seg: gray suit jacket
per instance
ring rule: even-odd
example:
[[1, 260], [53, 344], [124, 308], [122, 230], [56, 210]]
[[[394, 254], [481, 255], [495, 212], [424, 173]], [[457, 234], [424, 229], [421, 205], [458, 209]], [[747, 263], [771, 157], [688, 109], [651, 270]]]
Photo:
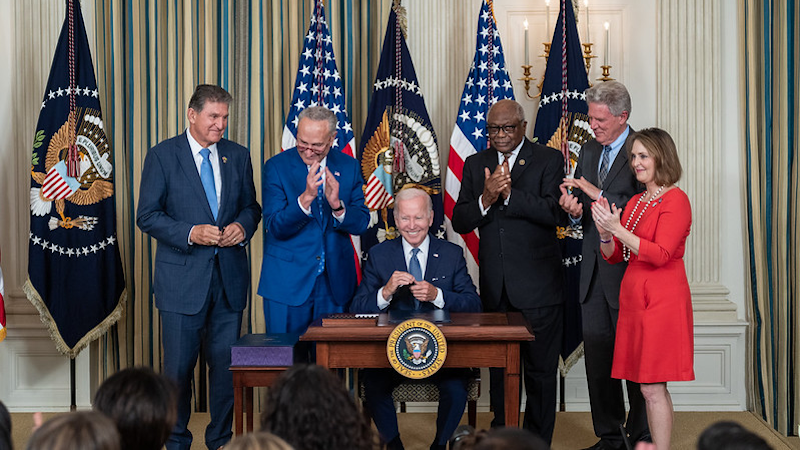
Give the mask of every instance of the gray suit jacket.
[[[576, 194], [583, 205], [582, 225], [583, 231], [582, 257], [580, 283], [580, 301], [584, 302], [587, 297], [595, 268], [597, 268], [597, 279], [612, 307], [617, 308], [621, 281], [627, 265], [623, 263], [613, 265], [606, 262], [600, 253], [599, 235], [591, 215], [591, 203], [596, 199], [591, 199], [579, 189]], [[609, 169], [603, 188], [603, 196], [622, 210], [631, 197], [642, 190], [629, 164], [628, 150], [632, 143], [633, 128], [629, 136]], [[603, 146], [595, 140], [591, 140], [582, 146], [575, 173], [575, 178], [584, 177], [598, 188], [598, 169]]]

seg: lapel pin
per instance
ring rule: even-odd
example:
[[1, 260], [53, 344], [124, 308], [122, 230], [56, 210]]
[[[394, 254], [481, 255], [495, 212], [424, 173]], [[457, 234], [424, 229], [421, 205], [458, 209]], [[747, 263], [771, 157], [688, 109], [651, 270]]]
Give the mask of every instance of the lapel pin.
[[227, 163], [227, 157], [225, 156], [223, 156], [222, 159], [223, 164]]
[[433, 257], [438, 258], [439, 256], [436, 252], [435, 254], [434, 252]]
[[334, 174], [334, 175], [338, 177], [340, 176], [340, 172], [339, 171], [335, 171]]
[[522, 159], [519, 161], [519, 165], [525, 165], [525, 163], [526, 163], [524, 159]]

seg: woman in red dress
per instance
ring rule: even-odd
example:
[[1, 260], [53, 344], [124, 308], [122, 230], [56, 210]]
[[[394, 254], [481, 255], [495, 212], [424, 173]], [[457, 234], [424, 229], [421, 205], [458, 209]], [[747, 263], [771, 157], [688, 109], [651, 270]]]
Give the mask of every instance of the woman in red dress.
[[639, 182], [646, 186], [646, 190], [629, 201], [624, 212], [601, 196], [592, 206], [592, 214], [600, 234], [602, 255], [611, 263], [629, 261], [621, 286], [619, 315], [611, 377], [638, 382], [646, 402], [648, 421], [654, 444], [658, 450], [669, 450], [673, 418], [673, 406], [667, 387], [667, 381], [686, 381], [694, 379], [693, 360], [693, 322], [691, 296], [683, 260], [685, 245], [691, 227], [691, 208], [687, 195], [674, 184], [680, 178], [682, 171], [674, 142], [667, 132], [652, 127], [636, 133], [629, 154], [629, 160]]

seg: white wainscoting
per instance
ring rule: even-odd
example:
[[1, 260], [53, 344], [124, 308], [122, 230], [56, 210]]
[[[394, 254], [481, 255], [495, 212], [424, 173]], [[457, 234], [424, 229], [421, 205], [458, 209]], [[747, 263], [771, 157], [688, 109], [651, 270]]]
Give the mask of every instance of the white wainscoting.
[[[731, 323], [704, 323], [695, 325], [695, 355], [694, 359], [696, 378], [693, 382], [675, 382], [668, 385], [676, 411], [746, 411], [745, 369], [746, 365], [745, 349], [747, 322], [733, 322]], [[590, 408], [584, 363], [582, 358], [572, 369], [565, 379], [565, 410], [575, 412], [590, 411]], [[478, 412], [489, 412], [488, 370], [484, 369], [482, 373], [481, 396], [478, 403]], [[436, 412], [436, 403], [417, 403], [407, 405], [407, 412]]]
[[[0, 380], [0, 398], [11, 412], [59, 411], [68, 411], [70, 406], [70, 363], [69, 358], [55, 351], [53, 342], [36, 315], [15, 316], [15, 322], [9, 326], [8, 335], [0, 346], [0, 360], [4, 366]], [[85, 350], [76, 357], [76, 404], [79, 409], [90, 409], [90, 383], [89, 376], [90, 352]]]

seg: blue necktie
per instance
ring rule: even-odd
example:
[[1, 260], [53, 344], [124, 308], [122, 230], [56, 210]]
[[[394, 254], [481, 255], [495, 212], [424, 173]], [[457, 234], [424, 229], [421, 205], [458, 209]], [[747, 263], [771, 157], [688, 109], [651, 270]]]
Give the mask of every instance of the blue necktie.
[[[323, 212], [323, 205], [324, 193], [323, 186], [324, 185], [320, 184], [317, 189], [317, 199], [316, 197], [317, 205], [317, 217], [321, 225], [324, 225]], [[320, 259], [317, 271], [317, 276], [323, 273], [325, 266], [325, 245], [323, 239], [323, 243], [321, 252]], [[320, 171], [322, 170], [320, 167]]]
[[598, 174], [599, 186], [601, 189], [605, 180], [609, 170], [610, 155], [611, 147], [606, 145], [607, 146], [603, 146], [603, 150], [600, 168]]
[[[412, 249], [412, 255], [409, 264], [409, 273], [418, 281], [422, 281], [423, 277], [420, 263], [417, 255], [420, 251], [419, 247]], [[415, 297], [414, 301], [415, 309], [420, 309], [420, 302]]]
[[208, 202], [215, 220], [217, 219], [218, 209], [218, 204], [213, 169], [210, 160], [210, 150], [204, 147], [200, 152], [203, 158], [201, 165], [200, 174], [202, 183], [206, 196]]

